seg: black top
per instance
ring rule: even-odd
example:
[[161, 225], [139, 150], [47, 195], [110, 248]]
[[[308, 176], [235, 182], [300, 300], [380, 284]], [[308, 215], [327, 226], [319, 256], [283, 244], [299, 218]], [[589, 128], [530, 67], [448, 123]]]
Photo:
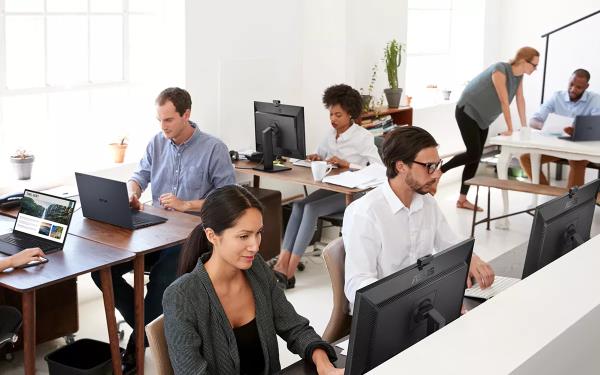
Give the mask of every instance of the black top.
[[233, 329], [237, 344], [240, 361], [240, 375], [247, 375], [262, 374], [264, 370], [264, 359], [258, 332], [258, 328], [256, 323], [256, 319], [254, 319], [242, 326]]

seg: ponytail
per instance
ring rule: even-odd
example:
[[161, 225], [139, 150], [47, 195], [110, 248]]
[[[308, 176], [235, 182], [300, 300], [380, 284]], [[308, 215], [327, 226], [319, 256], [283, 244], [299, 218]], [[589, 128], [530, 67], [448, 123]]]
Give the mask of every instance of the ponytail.
[[184, 244], [180, 254], [177, 272], [178, 277], [193, 270], [196, 266], [199, 259], [203, 254], [212, 250], [212, 245], [208, 240], [203, 225], [199, 224], [189, 235]]

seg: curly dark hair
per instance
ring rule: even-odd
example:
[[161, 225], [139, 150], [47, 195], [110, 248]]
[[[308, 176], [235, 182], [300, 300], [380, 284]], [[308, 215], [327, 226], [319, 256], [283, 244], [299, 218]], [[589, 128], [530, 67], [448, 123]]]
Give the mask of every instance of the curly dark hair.
[[327, 88], [323, 95], [322, 101], [326, 108], [339, 104], [345, 112], [346, 111], [353, 120], [359, 117], [362, 111], [362, 100], [359, 92], [348, 85], [344, 84], [339, 84]]

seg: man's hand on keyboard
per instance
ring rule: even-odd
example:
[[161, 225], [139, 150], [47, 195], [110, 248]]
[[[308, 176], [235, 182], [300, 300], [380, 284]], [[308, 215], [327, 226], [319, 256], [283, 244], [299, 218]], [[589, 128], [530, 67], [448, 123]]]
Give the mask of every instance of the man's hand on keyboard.
[[183, 212], [189, 209], [187, 202], [179, 199], [172, 193], [166, 193], [159, 196], [159, 201], [162, 206], [167, 209], [172, 209], [178, 211]]
[[489, 265], [489, 264], [483, 261], [475, 254], [473, 253], [469, 270], [469, 275], [467, 279], [467, 288], [469, 288], [473, 285], [472, 278], [479, 284], [482, 289], [484, 289], [492, 285], [494, 281], [495, 274], [493, 270]]

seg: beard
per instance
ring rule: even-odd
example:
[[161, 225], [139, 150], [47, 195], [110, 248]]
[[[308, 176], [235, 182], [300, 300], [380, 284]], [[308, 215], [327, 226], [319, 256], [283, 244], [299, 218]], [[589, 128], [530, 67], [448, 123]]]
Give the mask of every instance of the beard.
[[434, 178], [427, 182], [423, 184], [419, 184], [412, 176], [413, 175], [409, 173], [405, 178], [405, 182], [412, 190], [421, 195], [424, 195], [430, 193], [431, 188], [436, 181]]

